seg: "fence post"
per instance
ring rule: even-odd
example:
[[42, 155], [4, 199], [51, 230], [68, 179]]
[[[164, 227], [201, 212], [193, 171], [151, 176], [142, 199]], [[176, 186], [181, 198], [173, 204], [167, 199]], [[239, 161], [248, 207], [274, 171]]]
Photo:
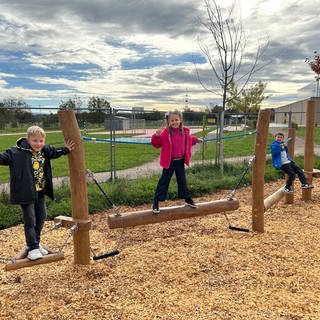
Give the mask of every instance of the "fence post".
[[267, 142], [270, 117], [270, 109], [259, 110], [257, 127], [257, 131], [255, 145], [255, 161], [253, 162], [252, 183], [252, 225], [253, 231], [264, 232], [264, 175], [265, 171], [266, 151]]
[[[71, 195], [72, 207], [72, 218], [79, 220], [88, 220], [88, 203], [86, 177], [84, 155], [83, 146], [80, 132], [76, 118], [73, 110], [58, 110], [58, 116], [64, 137], [65, 140], [72, 139], [75, 143], [75, 148], [72, 152], [68, 154], [69, 170]], [[74, 263], [85, 265], [90, 264], [90, 249], [89, 230], [77, 229], [74, 234], [73, 238], [74, 248]]]

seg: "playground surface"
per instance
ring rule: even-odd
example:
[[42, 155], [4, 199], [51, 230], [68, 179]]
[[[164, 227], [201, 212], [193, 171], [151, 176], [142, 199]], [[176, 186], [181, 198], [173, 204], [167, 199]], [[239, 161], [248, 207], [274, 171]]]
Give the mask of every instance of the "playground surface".
[[[294, 204], [286, 205], [282, 201], [265, 214], [265, 233], [231, 231], [223, 214], [157, 224], [126, 229], [123, 234], [119, 229], [109, 230], [106, 221], [110, 210], [92, 215], [93, 225], [90, 234], [91, 246], [96, 254], [112, 250], [120, 237], [120, 254], [111, 258], [91, 262], [89, 266], [73, 266], [73, 249], [72, 242], [64, 249], [65, 259], [60, 262], [7, 272], [0, 268], [0, 319], [28, 319], [65, 320], [76, 319], [141, 320], [266, 320], [313, 320], [320, 319], [320, 218], [320, 180], [313, 179], [312, 201], [301, 201], [301, 189], [296, 181]], [[238, 189], [236, 196], [240, 202], [240, 208], [227, 216], [232, 225], [251, 229], [251, 187]], [[3, 256], [11, 257], [24, 246], [23, 226], [18, 226], [0, 231], [1, 252]], [[67, 229], [60, 228], [43, 236], [43, 244], [57, 250], [68, 233]], [[198, 202], [226, 198], [230, 191], [223, 191], [194, 200]], [[266, 184], [265, 195], [269, 195], [282, 186], [284, 180]], [[121, 212], [145, 209], [141, 206], [136, 208], [120, 207]], [[167, 201], [166, 206], [181, 204], [181, 201]], [[43, 229], [48, 230], [53, 224], [48, 221]]]

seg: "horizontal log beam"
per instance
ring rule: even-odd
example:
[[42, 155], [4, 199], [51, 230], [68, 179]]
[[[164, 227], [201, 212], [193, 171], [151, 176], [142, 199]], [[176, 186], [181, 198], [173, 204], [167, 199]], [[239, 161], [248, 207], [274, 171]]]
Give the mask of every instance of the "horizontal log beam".
[[59, 261], [64, 259], [64, 257], [63, 253], [53, 253], [55, 254], [50, 254], [43, 256], [43, 258], [35, 260], [30, 260], [27, 258], [16, 260], [13, 262], [6, 265], [5, 268], [6, 271], [11, 271], [16, 270], [21, 268], [30, 267], [36, 265], [44, 264]]
[[167, 221], [183, 219], [223, 212], [229, 211], [233, 211], [239, 208], [239, 201], [236, 199], [226, 199], [224, 200], [220, 200], [202, 203], [198, 203], [197, 208], [193, 208], [186, 206], [179, 206], [167, 207], [161, 208], [161, 212], [158, 214], [154, 214], [151, 209], [147, 210], [131, 212], [127, 213], [123, 213], [119, 216], [114, 214], [108, 216], [108, 224], [110, 229], [132, 227], [140, 225], [144, 225], [157, 223]]
[[282, 199], [285, 195], [284, 187], [282, 187], [279, 189], [264, 200], [264, 212], [265, 212], [271, 207]]
[[54, 218], [54, 222], [57, 223], [62, 223], [62, 227], [70, 228], [76, 224], [77, 224], [77, 228], [78, 230], [87, 231], [91, 229], [91, 220], [88, 219], [88, 220], [77, 219], [72, 217], [66, 216], [58, 216]]

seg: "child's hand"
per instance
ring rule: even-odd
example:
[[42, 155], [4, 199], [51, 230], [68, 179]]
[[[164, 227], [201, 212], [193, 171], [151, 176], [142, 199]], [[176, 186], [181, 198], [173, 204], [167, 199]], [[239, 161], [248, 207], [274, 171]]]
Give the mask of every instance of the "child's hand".
[[65, 142], [65, 146], [70, 150], [68, 151], [72, 151], [75, 147], [75, 142], [72, 140], [70, 139]]
[[160, 136], [160, 134], [164, 128], [163, 126], [159, 128], [158, 128], [155, 133], [156, 136]]

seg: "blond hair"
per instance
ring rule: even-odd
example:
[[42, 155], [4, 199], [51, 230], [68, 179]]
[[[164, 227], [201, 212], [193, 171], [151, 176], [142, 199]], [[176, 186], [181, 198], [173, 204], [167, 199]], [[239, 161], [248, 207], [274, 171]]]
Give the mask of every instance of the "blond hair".
[[44, 139], [46, 135], [44, 130], [41, 127], [37, 126], [32, 126], [27, 129], [27, 137], [33, 136], [39, 134], [40, 134]]

